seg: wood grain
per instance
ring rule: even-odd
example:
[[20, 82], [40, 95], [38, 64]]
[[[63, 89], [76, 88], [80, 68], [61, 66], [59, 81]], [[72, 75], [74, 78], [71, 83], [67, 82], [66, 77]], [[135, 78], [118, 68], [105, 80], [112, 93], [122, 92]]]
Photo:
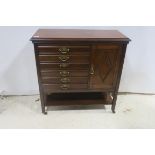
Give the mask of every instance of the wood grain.
[[113, 113], [115, 113], [115, 109], [120, 80], [126, 51], [127, 44], [129, 43], [130, 39], [125, 36], [118, 31], [114, 30], [91, 30], [69, 29], [68, 30], [62, 29], [40, 29], [32, 36], [31, 40], [34, 45], [36, 62], [38, 78], [39, 87], [41, 99], [42, 112], [47, 115], [46, 106], [55, 105], [73, 105], [73, 103], [77, 105], [102, 104], [111, 104], [111, 108]]
[[131, 40], [124, 35], [118, 31], [116, 30], [93, 30], [69, 29], [39, 29], [33, 36], [31, 39], [32, 41], [43, 40], [70, 40], [68, 39], [77, 40], [88, 40], [101, 39], [103, 42], [103, 40], [120, 41], [129, 41]]

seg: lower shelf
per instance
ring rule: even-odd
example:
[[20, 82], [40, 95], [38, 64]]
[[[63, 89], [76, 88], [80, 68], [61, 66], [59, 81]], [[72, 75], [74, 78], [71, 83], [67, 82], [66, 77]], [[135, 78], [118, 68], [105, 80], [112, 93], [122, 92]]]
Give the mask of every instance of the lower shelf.
[[108, 97], [103, 93], [99, 92], [82, 92], [80, 93], [54, 93], [50, 95], [47, 96], [47, 106], [51, 106], [52, 105], [56, 106], [61, 105], [84, 105], [101, 104], [111, 104], [112, 102], [112, 98]]

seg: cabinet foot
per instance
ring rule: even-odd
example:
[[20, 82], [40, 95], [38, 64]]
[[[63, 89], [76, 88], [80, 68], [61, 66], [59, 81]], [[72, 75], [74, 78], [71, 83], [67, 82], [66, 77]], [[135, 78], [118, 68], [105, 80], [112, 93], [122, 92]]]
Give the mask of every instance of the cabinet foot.
[[46, 115], [47, 115], [47, 107], [42, 107], [42, 113]]
[[111, 106], [112, 113], [116, 113], [115, 110], [115, 104]]
[[115, 110], [112, 109], [112, 113], [116, 113]]
[[47, 111], [44, 110], [46, 109], [42, 110], [42, 113], [46, 115], [47, 115]]
[[45, 110], [44, 114], [47, 115], [47, 106], [45, 106]]
[[46, 115], [47, 115], [47, 112], [42, 113]]

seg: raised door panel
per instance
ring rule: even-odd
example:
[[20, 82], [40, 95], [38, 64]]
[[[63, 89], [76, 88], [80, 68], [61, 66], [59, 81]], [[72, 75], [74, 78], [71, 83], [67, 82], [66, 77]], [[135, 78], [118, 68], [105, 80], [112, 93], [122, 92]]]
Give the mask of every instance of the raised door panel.
[[118, 72], [119, 66], [121, 59], [121, 46], [119, 45], [108, 44], [105, 44], [101, 45], [94, 45], [92, 49], [91, 62], [91, 67], [90, 71], [91, 75], [90, 80], [90, 88], [93, 89], [113, 89], [116, 83]]

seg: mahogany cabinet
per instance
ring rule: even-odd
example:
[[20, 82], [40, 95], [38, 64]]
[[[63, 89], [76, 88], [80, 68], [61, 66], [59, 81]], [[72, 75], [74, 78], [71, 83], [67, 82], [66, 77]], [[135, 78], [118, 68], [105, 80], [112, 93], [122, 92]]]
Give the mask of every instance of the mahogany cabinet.
[[125, 36], [118, 31], [114, 30], [91, 30], [69, 29], [40, 29], [32, 36], [31, 41], [33, 42], [34, 46], [36, 62], [40, 92], [42, 111], [45, 114], [47, 114], [47, 107], [53, 105], [78, 105], [101, 104], [107, 104], [111, 105], [112, 112], [115, 113], [115, 108], [120, 80], [126, 51], [127, 44], [129, 43], [130, 39]]

